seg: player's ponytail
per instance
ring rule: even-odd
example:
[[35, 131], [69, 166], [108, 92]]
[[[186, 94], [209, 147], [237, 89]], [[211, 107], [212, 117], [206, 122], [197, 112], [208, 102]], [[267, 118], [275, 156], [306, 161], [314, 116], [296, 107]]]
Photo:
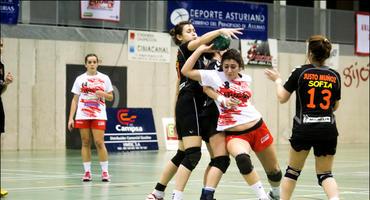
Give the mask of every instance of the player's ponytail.
[[321, 35], [314, 35], [309, 38], [308, 45], [309, 52], [313, 55], [312, 56], [313, 59], [321, 64], [323, 64], [327, 58], [329, 58], [332, 47], [331, 42], [325, 37]]

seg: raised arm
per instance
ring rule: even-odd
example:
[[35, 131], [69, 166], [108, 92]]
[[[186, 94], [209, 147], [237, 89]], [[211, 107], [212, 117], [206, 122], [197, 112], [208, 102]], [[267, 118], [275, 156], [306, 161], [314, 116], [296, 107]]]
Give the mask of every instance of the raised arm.
[[208, 46], [204, 45], [200, 45], [202, 46], [199, 46], [187, 60], [181, 70], [181, 73], [185, 76], [193, 80], [197, 81], [201, 81], [201, 77], [199, 71], [193, 68], [197, 61], [204, 52], [208, 52], [211, 51], [212, 45]]
[[282, 79], [280, 78], [280, 74], [276, 68], [272, 68], [274, 69], [265, 69], [264, 71], [267, 76], [268, 79], [272, 80], [275, 84], [276, 85], [277, 97], [280, 103], [282, 104], [288, 101], [291, 95], [291, 93], [286, 90], [283, 86], [282, 83]]
[[191, 51], [193, 51], [203, 44], [208, 44], [214, 39], [218, 36], [223, 34], [224, 35], [229, 36], [227, 37], [238, 39], [237, 34], [242, 34], [242, 32], [243, 28], [221, 28], [223, 29], [219, 29], [212, 31], [211, 31], [201, 36], [194, 40], [190, 41], [188, 45], [188, 49]]

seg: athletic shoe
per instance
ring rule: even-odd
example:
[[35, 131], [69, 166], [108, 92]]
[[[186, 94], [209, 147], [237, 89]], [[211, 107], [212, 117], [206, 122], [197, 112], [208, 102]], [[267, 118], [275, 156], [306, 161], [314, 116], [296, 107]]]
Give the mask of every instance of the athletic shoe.
[[209, 195], [203, 194], [201, 195], [200, 200], [217, 200], [213, 198], [213, 193], [211, 194], [207, 194]]
[[271, 189], [268, 194], [269, 199], [272, 200], [279, 200], [280, 198], [280, 196], [276, 196], [272, 193]]
[[92, 180], [92, 177], [90, 172], [88, 171], [86, 172], [85, 173], [83, 177], [82, 178], [83, 183], [84, 182], [88, 182]]
[[153, 194], [152, 193], [148, 194], [148, 196], [146, 198], [146, 200], [165, 200], [162, 198], [158, 198]]
[[0, 197], [5, 197], [8, 193], [6, 190], [0, 189]]
[[217, 200], [213, 198], [201, 197], [200, 200]]
[[103, 182], [110, 182], [110, 177], [108, 173], [109, 172], [102, 172], [102, 174], [101, 178]]

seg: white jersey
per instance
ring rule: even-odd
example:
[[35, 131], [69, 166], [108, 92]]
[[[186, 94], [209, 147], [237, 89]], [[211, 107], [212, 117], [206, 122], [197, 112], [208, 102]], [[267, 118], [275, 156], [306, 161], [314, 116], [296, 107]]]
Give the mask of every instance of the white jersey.
[[226, 97], [232, 97], [237, 99], [241, 102], [236, 106], [231, 108], [227, 108], [219, 102], [215, 101], [219, 110], [219, 114], [217, 130], [220, 131], [253, 121], [261, 118], [261, 115], [255, 108], [251, 103], [252, 92], [249, 86], [251, 82], [251, 77], [247, 75], [243, 74], [239, 77], [231, 81], [225, 76], [224, 72], [220, 72], [215, 70], [199, 70], [201, 76], [201, 80], [200, 84], [203, 86], [208, 86], [216, 90], [220, 94]]
[[113, 88], [110, 80], [108, 76], [99, 72], [95, 75], [88, 75], [85, 73], [77, 77], [73, 85], [71, 92], [77, 95], [79, 95], [77, 111], [75, 119], [78, 120], [92, 119], [107, 120], [106, 108], [105, 99], [103, 98], [98, 98], [95, 94], [96, 91], [99, 90], [106, 92], [112, 92]]

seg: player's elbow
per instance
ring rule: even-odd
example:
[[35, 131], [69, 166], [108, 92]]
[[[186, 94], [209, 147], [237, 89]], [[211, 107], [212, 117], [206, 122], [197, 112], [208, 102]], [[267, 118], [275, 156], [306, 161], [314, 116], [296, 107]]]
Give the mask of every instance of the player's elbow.
[[278, 99], [280, 104], [283, 104], [287, 102], [288, 100], [283, 99], [279, 98]]
[[279, 95], [278, 93], [277, 97], [280, 104], [282, 104], [286, 103], [289, 99], [289, 97], [283, 95]]
[[189, 75], [190, 70], [186, 70], [185, 67], [181, 69], [181, 72], [184, 76], [188, 77]]

